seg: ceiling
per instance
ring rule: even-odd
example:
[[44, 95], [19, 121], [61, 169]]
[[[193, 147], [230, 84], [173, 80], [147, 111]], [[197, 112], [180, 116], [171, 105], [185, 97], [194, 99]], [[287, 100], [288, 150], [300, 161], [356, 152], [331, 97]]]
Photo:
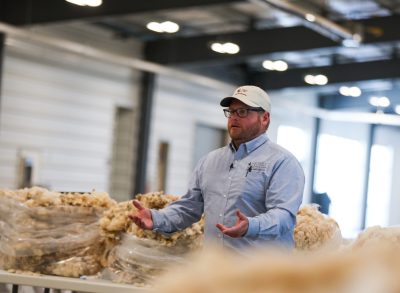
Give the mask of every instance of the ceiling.
[[[341, 85], [359, 85], [363, 90], [365, 97], [372, 94], [384, 95], [390, 92], [394, 104], [400, 104], [399, 90], [400, 62], [400, 0], [195, 0], [149, 0], [143, 1], [121, 0], [104, 0], [100, 7], [81, 7], [62, 0], [2, 0], [0, 4], [0, 21], [17, 26], [51, 25], [57, 23], [77, 20], [88, 23], [112, 32], [115, 38], [132, 38], [144, 43], [144, 58], [149, 61], [188, 70], [238, 84], [245, 83], [257, 84], [268, 90], [295, 87], [309, 86], [304, 81], [305, 74], [324, 74], [329, 78], [328, 91], [321, 95], [331, 101], [337, 94], [337, 88]], [[147, 29], [146, 24], [151, 21], [163, 22], [167, 20], [179, 23], [180, 29], [176, 34], [158, 34]], [[211, 42], [233, 42], [241, 46], [238, 54], [219, 54], [210, 49]], [[365, 99], [357, 101], [343, 99], [338, 103], [323, 103], [326, 107], [337, 108], [357, 107], [372, 111]], [[288, 70], [282, 72], [265, 70], [262, 66], [264, 59], [283, 60], [288, 63]], [[306, 14], [312, 14], [316, 17], [313, 23], [305, 19]], [[354, 40], [355, 35], [362, 38], [358, 45]], [[343, 46], [349, 39], [352, 47]], [[393, 111], [393, 107], [386, 110]]]

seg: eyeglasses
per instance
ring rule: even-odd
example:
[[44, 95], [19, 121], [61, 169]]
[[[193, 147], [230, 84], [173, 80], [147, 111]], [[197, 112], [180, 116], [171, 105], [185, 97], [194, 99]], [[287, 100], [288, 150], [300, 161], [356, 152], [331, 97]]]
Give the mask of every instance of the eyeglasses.
[[248, 116], [250, 110], [251, 111], [260, 112], [264, 112], [264, 110], [259, 108], [239, 108], [235, 110], [225, 109], [223, 109], [224, 113], [224, 115], [228, 118], [232, 117], [232, 115], [236, 113], [237, 116], [241, 118], [244, 118]]

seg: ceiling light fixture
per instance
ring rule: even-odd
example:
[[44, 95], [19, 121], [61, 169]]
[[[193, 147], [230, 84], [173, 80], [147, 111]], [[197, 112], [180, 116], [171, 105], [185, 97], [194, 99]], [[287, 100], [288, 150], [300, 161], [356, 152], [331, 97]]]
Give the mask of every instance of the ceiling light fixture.
[[310, 13], [306, 13], [305, 15], [305, 19], [309, 21], [310, 22], [315, 22], [316, 18], [315, 15], [314, 15]]
[[268, 70], [285, 71], [288, 69], [288, 64], [284, 61], [280, 60], [274, 61], [268, 60], [264, 60], [262, 64], [263, 67]]
[[352, 38], [349, 38], [345, 39], [342, 41], [342, 45], [346, 47], [351, 48], [359, 47], [362, 40], [362, 38], [360, 34], [354, 34], [353, 33]]
[[155, 22], [149, 22], [146, 26], [148, 29], [159, 33], [177, 33], [175, 32], [179, 31], [179, 26], [177, 23], [169, 21], [166, 21], [161, 23]]
[[274, 62], [274, 64], [275, 70], [280, 71], [285, 71], [289, 68], [288, 67], [287, 63], [281, 60], [278, 60]]
[[360, 88], [355, 86], [351, 87], [345, 86], [341, 86], [339, 89], [339, 93], [344, 96], [358, 97], [361, 96], [362, 92]]
[[389, 106], [390, 106], [390, 101], [388, 97], [384, 96], [379, 97], [375, 96], [371, 96], [373, 97], [370, 97], [369, 102], [372, 106], [378, 107], [385, 108]]
[[396, 105], [394, 109], [395, 112], [400, 115], [400, 105]]
[[231, 42], [223, 43], [218, 43], [216, 42], [211, 44], [211, 49], [216, 52], [218, 53], [225, 54], [236, 54], [240, 51], [240, 47], [236, 44]]
[[325, 75], [319, 74], [317, 75], [307, 75], [304, 77], [304, 81], [309, 84], [314, 85], [325, 85], [328, 83], [328, 79]]
[[101, 5], [102, 4], [102, 0], [64, 0], [66, 1], [73, 4], [81, 6], [85, 6], [96, 7]]

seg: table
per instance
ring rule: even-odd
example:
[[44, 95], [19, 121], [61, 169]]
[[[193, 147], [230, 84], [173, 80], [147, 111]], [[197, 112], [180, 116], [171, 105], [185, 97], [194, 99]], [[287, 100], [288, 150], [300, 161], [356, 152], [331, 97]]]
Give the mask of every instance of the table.
[[0, 283], [6, 284], [21, 285], [56, 289], [60, 289], [83, 292], [100, 293], [108, 293], [112, 292], [125, 293], [140, 293], [149, 292], [149, 289], [126, 284], [120, 284], [105, 280], [90, 278], [84, 279], [63, 277], [43, 275], [33, 275], [10, 273], [0, 269]]

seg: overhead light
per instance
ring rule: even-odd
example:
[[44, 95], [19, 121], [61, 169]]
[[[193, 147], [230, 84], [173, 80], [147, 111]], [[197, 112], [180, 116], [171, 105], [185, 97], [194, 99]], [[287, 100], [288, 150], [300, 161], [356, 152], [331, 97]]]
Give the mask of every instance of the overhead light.
[[263, 67], [268, 70], [285, 71], [288, 69], [288, 64], [284, 61], [280, 60], [274, 61], [268, 60], [264, 60], [262, 64]]
[[151, 22], [147, 24], [146, 27], [150, 30], [161, 33], [163, 32], [162, 28], [160, 23], [156, 22]]
[[304, 78], [305, 82], [309, 84], [313, 84], [311, 85], [315, 84], [314, 80], [314, 76], [312, 75], [306, 75]]
[[390, 101], [388, 97], [384, 96], [379, 97], [377, 96], [372, 96], [371, 98], [370, 96], [369, 103], [373, 106], [378, 107], [385, 108], [389, 106], [390, 106]]
[[390, 102], [389, 98], [384, 96], [382, 97], [380, 97], [380, 102], [379, 102], [381, 107], [386, 107], [390, 106], [391, 103]]
[[349, 96], [350, 94], [350, 92], [349, 87], [345, 86], [341, 86], [339, 89], [339, 93], [344, 96]]
[[286, 71], [288, 67], [287, 63], [281, 60], [278, 60], [274, 62], [274, 64], [275, 70], [280, 71]]
[[395, 112], [400, 115], [400, 105], [396, 105], [394, 109]]
[[73, 4], [81, 6], [87, 6], [96, 7], [101, 5], [102, 4], [102, 0], [64, 0], [66, 1]]
[[179, 30], [179, 26], [177, 23], [169, 21], [166, 21], [161, 23], [155, 22], [149, 22], [146, 26], [148, 29], [159, 33], [174, 33], [178, 31]]
[[328, 79], [325, 75], [319, 74], [320, 75], [316, 75], [315, 78], [315, 84], [320, 85], [324, 85], [328, 83]]
[[216, 52], [220, 53], [224, 53], [223, 45], [220, 43], [212, 43], [211, 45], [211, 49]]
[[317, 19], [316, 18], [313, 14], [308, 13], [305, 15], [305, 19], [311, 22], [313, 22]]
[[274, 70], [274, 61], [268, 60], [264, 60], [266, 61], [263, 61], [262, 65], [265, 69], [270, 70]]
[[312, 85], [325, 85], [328, 83], [328, 79], [325, 75], [319, 74], [317, 75], [306, 75], [304, 78], [305, 82]]
[[170, 33], [174, 33], [178, 31], [179, 29], [179, 25], [177, 23], [169, 21], [166, 21], [162, 23], [161, 24], [165, 32]]
[[360, 88], [355, 86], [352, 87], [342, 86], [339, 89], [339, 93], [344, 96], [358, 97], [361, 96], [362, 92]]
[[349, 89], [350, 96], [354, 97], [358, 97], [361, 96], [362, 92], [360, 88], [355, 86], [351, 87]]
[[240, 51], [240, 47], [236, 44], [231, 42], [223, 43], [218, 43], [216, 42], [211, 44], [211, 49], [216, 52], [218, 53], [225, 54], [236, 54]]

